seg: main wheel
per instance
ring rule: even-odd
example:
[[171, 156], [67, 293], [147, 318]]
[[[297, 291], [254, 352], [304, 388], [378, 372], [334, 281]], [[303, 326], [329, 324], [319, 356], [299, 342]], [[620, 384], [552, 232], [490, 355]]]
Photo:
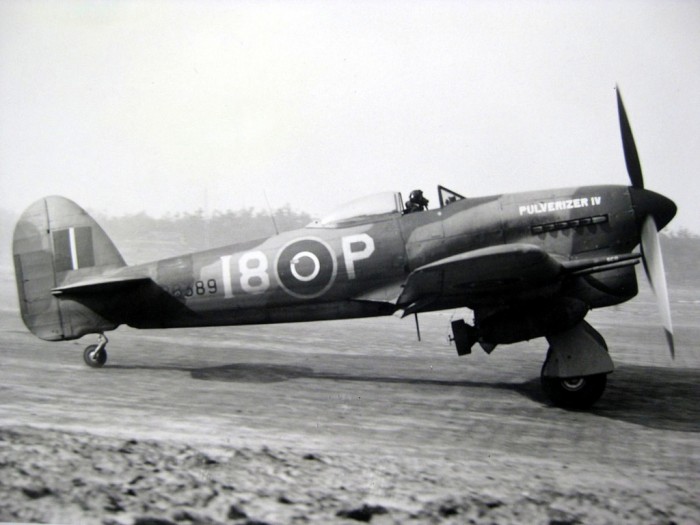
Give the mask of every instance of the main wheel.
[[90, 345], [85, 348], [83, 356], [85, 363], [89, 366], [93, 368], [98, 368], [103, 367], [107, 360], [107, 353], [104, 347], [99, 350], [100, 351], [95, 352], [97, 345]]
[[541, 383], [544, 392], [555, 405], [564, 408], [584, 409], [589, 408], [601, 397], [606, 387], [607, 381], [607, 374], [598, 374], [573, 378], [557, 378], [541, 376]]

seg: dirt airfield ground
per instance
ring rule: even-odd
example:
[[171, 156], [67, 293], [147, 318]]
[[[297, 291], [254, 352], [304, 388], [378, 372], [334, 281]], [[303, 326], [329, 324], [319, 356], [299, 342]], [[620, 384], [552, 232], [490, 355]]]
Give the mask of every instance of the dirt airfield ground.
[[591, 313], [588, 319], [606, 337], [617, 366], [603, 399], [589, 412], [564, 411], [550, 406], [539, 391], [539, 371], [546, 347], [542, 340], [499, 348], [489, 357], [479, 350], [461, 359], [445, 341], [452, 312], [421, 316], [423, 342], [417, 343], [412, 319], [390, 318], [274, 326], [160, 331], [121, 329], [111, 333], [107, 367], [95, 371], [82, 364], [82, 348], [93, 340], [48, 344], [29, 335], [18, 316], [10, 269], [3, 270], [0, 283], [0, 522], [135, 524], [296, 523], [601, 523], [700, 523], [700, 323], [700, 292], [671, 290], [678, 354], [674, 362], [668, 356], [650, 291], [646, 289], [630, 304]]

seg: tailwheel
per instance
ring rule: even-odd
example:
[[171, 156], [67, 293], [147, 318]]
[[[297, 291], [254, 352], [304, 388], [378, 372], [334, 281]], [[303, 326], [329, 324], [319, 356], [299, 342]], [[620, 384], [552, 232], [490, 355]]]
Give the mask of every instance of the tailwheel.
[[566, 378], [546, 377], [541, 374], [541, 380], [542, 388], [544, 392], [554, 405], [564, 408], [583, 409], [590, 408], [602, 395], [606, 387], [607, 381], [607, 374], [599, 374], [570, 378]]
[[89, 345], [85, 348], [83, 356], [85, 363], [92, 368], [101, 368], [106, 363], [107, 359], [106, 345], [108, 341], [104, 334], [100, 334], [98, 337], [98, 344]]

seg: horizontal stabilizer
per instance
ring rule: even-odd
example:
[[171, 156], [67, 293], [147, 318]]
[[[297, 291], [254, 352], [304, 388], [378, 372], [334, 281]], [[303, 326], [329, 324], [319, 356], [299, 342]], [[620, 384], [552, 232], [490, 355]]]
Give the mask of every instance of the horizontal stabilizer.
[[83, 294], [112, 292], [132, 287], [153, 281], [148, 277], [107, 277], [103, 278], [97, 278], [81, 281], [52, 289], [51, 292], [54, 296], [65, 294], [70, 294], [74, 295]]

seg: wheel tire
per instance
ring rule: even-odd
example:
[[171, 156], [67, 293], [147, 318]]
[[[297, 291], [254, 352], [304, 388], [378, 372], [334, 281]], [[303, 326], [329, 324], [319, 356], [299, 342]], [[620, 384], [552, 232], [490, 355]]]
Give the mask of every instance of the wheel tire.
[[106, 363], [107, 359], [107, 351], [103, 348], [95, 354], [93, 354], [98, 345], [90, 345], [85, 348], [83, 356], [85, 362], [89, 367], [94, 368], [101, 368]]
[[564, 408], [581, 409], [586, 409], [591, 407], [602, 395], [606, 387], [607, 381], [607, 374], [597, 374], [595, 375], [585, 376], [574, 378], [556, 378], [541, 376], [541, 380], [542, 388], [544, 392], [554, 405]]

